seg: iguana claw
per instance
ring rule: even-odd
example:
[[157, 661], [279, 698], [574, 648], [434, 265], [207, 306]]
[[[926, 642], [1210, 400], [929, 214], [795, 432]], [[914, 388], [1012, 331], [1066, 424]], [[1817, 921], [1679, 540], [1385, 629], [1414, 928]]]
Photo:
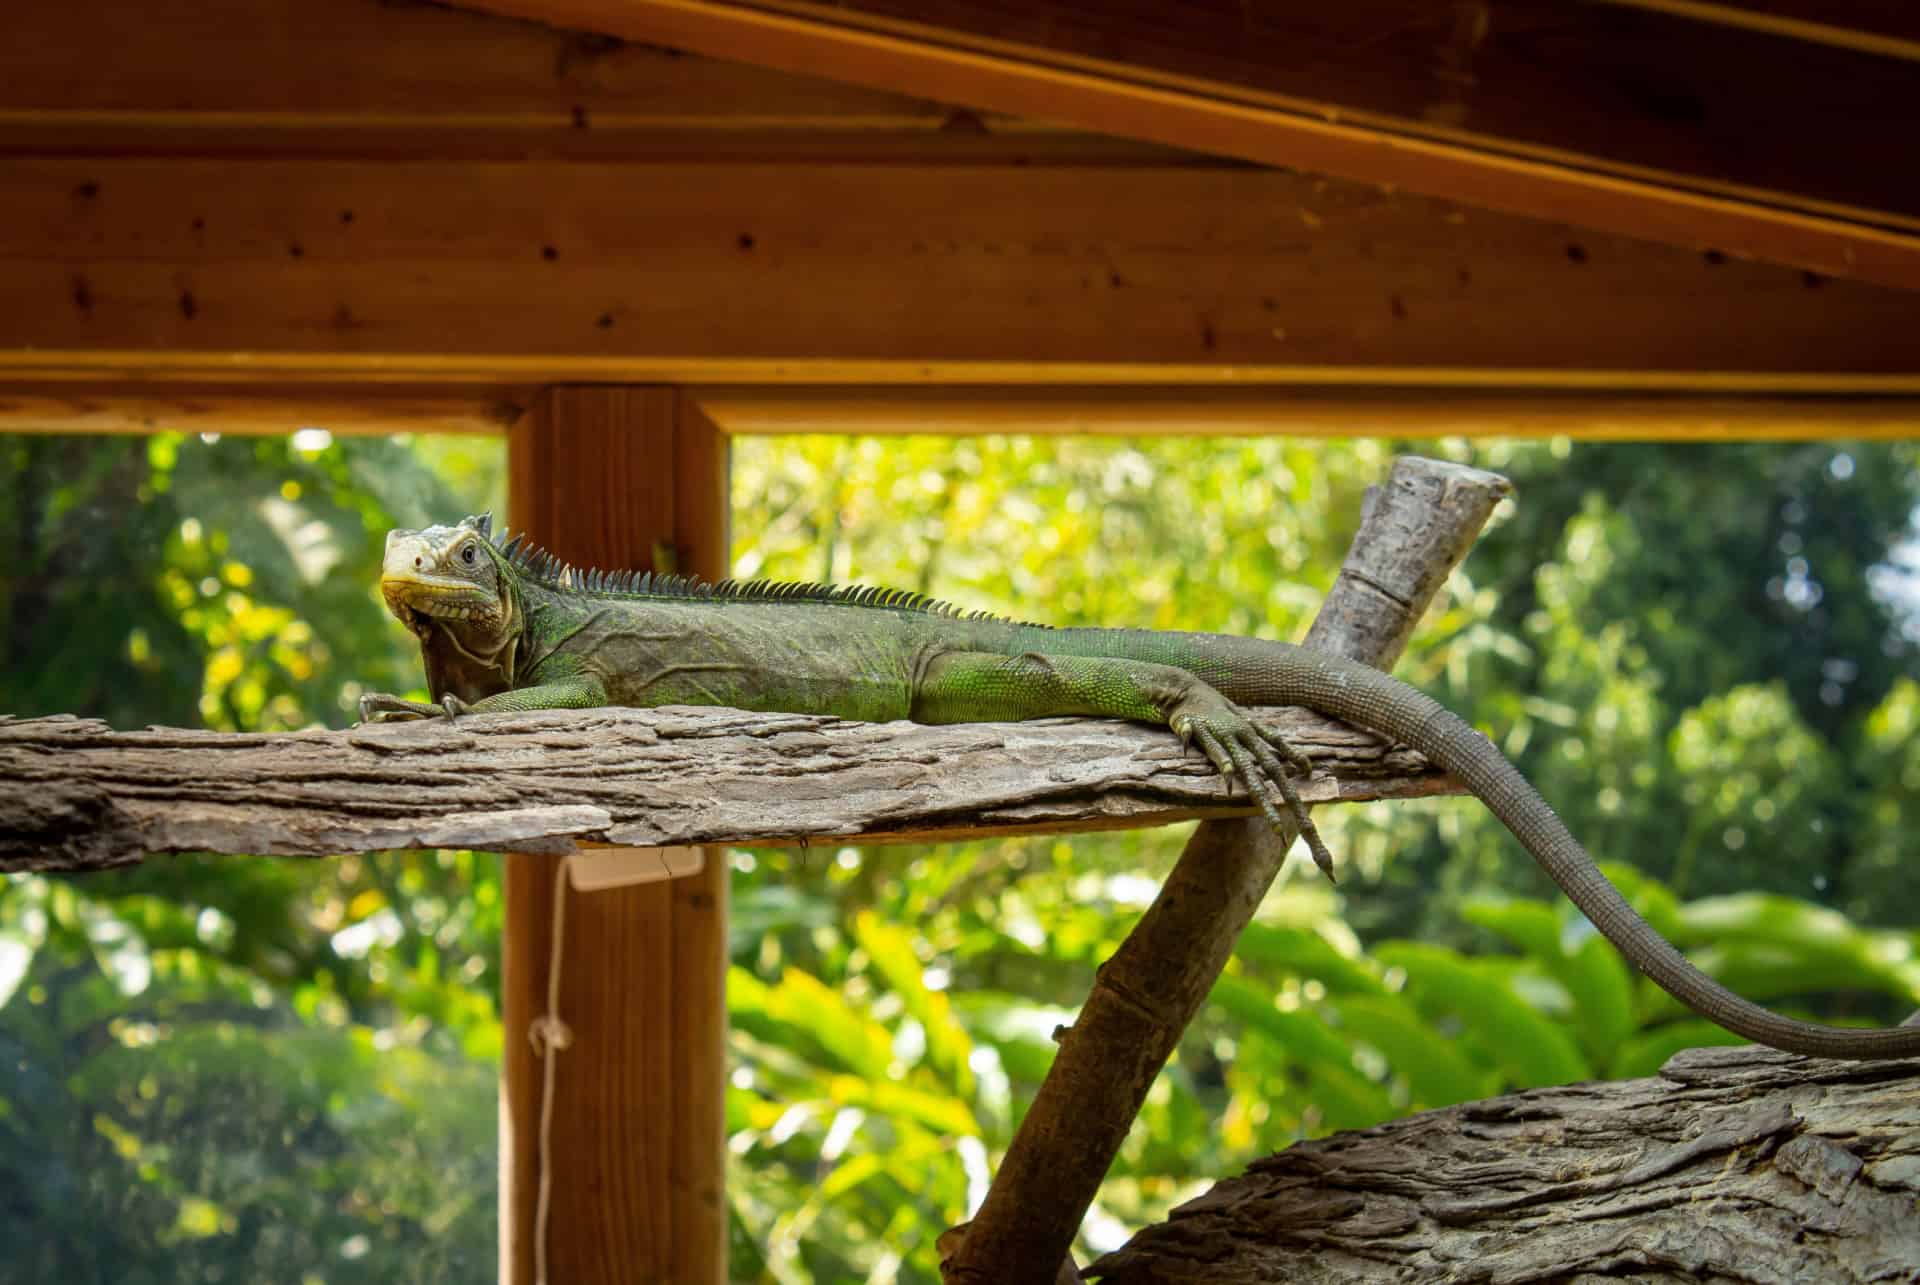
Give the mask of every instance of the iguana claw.
[[362, 724], [378, 722], [405, 721], [444, 716], [450, 718], [467, 710], [467, 705], [449, 692], [439, 703], [424, 703], [385, 693], [365, 693], [358, 701], [359, 720]]
[[1290, 818], [1306, 843], [1314, 863], [1330, 882], [1337, 882], [1332, 859], [1292, 779], [1295, 774], [1305, 777], [1312, 773], [1312, 759], [1276, 733], [1254, 725], [1241, 710], [1213, 692], [1211, 703], [1191, 692], [1185, 700], [1202, 703], [1201, 709], [1183, 708], [1167, 720], [1183, 743], [1197, 742], [1217, 770], [1231, 782], [1239, 782], [1276, 830], [1282, 830]]

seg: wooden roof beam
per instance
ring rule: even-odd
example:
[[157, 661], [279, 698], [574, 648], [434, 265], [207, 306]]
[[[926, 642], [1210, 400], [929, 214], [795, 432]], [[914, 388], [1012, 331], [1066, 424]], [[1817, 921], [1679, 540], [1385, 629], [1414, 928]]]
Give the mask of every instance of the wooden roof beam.
[[1506, 0], [1451, 7], [1401, 0], [1309, 6], [1275, 4], [1100, 5], [1074, 0], [852, 0], [831, 6], [778, 0], [475, 0], [468, 7], [695, 50], [701, 53], [1266, 163], [1378, 183], [1544, 219], [1907, 287], [1920, 287], [1920, 173], [1903, 153], [1920, 131], [1920, 66], [1902, 35], [1848, 25], [1848, 6], [1822, 23], [1736, 21], [1747, 5], [1542, 5]]
[[11, 158], [0, 169], [0, 385], [294, 384], [410, 387], [567, 381], [713, 383], [1297, 384], [1900, 393], [1920, 385], [1920, 294], [1459, 207], [1446, 201], [1240, 165], [1192, 166], [518, 162], [99, 157]]

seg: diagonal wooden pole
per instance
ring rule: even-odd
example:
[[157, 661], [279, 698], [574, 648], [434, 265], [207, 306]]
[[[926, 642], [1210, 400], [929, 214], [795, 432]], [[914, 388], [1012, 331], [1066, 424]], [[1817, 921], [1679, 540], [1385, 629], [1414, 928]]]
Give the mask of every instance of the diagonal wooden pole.
[[[1296, 834], [1274, 832], [1262, 818], [1203, 822], [1197, 829], [1155, 901], [1113, 957], [1103, 965], [1077, 1021], [1059, 1036], [1059, 1051], [974, 1220], [942, 1238], [946, 1285], [1050, 1285], [1079, 1278], [1068, 1256], [1077, 1230], [1154, 1080], [1220, 975], [1234, 945], [1269, 889]], [[1410, 456], [1397, 461], [1385, 485], [1369, 491], [1360, 526], [1338, 578], [1306, 640], [1308, 645], [1390, 669], [1435, 593], [1467, 552], [1509, 484], [1497, 474]]]

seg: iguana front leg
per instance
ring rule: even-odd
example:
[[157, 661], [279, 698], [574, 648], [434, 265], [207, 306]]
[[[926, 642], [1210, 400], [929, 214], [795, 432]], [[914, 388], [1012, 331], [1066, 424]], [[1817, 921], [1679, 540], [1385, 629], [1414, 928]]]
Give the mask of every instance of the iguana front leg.
[[1172, 666], [1117, 658], [1061, 656], [1038, 653], [1009, 656], [994, 653], [956, 652], [937, 655], [924, 665], [914, 685], [910, 717], [924, 723], [1011, 721], [1063, 715], [1114, 717], [1168, 726], [1188, 745], [1197, 744], [1219, 772], [1242, 785], [1276, 829], [1283, 825], [1282, 807], [1292, 817], [1317, 866], [1332, 880], [1333, 861], [1294, 786], [1292, 774], [1309, 775], [1312, 760], [1277, 734], [1252, 723], [1241, 709], [1191, 672]]
[[436, 703], [423, 703], [384, 693], [366, 693], [359, 700], [360, 722], [400, 721], [443, 716], [449, 719], [468, 713], [513, 712], [544, 709], [593, 708], [607, 704], [606, 690], [598, 679], [586, 674], [501, 692], [470, 702], [449, 691]]

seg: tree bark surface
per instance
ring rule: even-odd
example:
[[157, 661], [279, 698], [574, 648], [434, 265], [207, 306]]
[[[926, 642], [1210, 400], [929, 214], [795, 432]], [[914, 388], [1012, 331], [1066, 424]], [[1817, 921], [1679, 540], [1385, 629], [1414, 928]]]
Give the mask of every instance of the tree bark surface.
[[[1104, 720], [1064, 719], [935, 727], [705, 708], [670, 707], [487, 715], [274, 734], [242, 734], [159, 728], [117, 733], [98, 721], [70, 718], [0, 719], [0, 871], [93, 869], [136, 862], [147, 854], [183, 851], [316, 856], [420, 846], [565, 851], [581, 840], [637, 846], [924, 840], [958, 834], [1047, 832], [1149, 825], [1251, 811], [1204, 759], [1162, 729]], [[1300, 792], [1314, 802], [1458, 793], [1458, 785], [1410, 751], [1299, 709], [1261, 714], [1314, 756], [1318, 769]]]
[[1867, 1063], [1815, 1059], [1746, 1046], [1689, 1050], [1671, 1059], [1658, 1077], [1538, 1089], [1438, 1110], [1368, 1129], [1297, 1144], [1220, 1183], [1086, 1270], [1105, 1285], [1309, 1285], [1433, 1281], [1489, 1283], [1662, 1281], [1752, 1283], [1912, 1281], [1920, 1277], [1920, 1059]]

